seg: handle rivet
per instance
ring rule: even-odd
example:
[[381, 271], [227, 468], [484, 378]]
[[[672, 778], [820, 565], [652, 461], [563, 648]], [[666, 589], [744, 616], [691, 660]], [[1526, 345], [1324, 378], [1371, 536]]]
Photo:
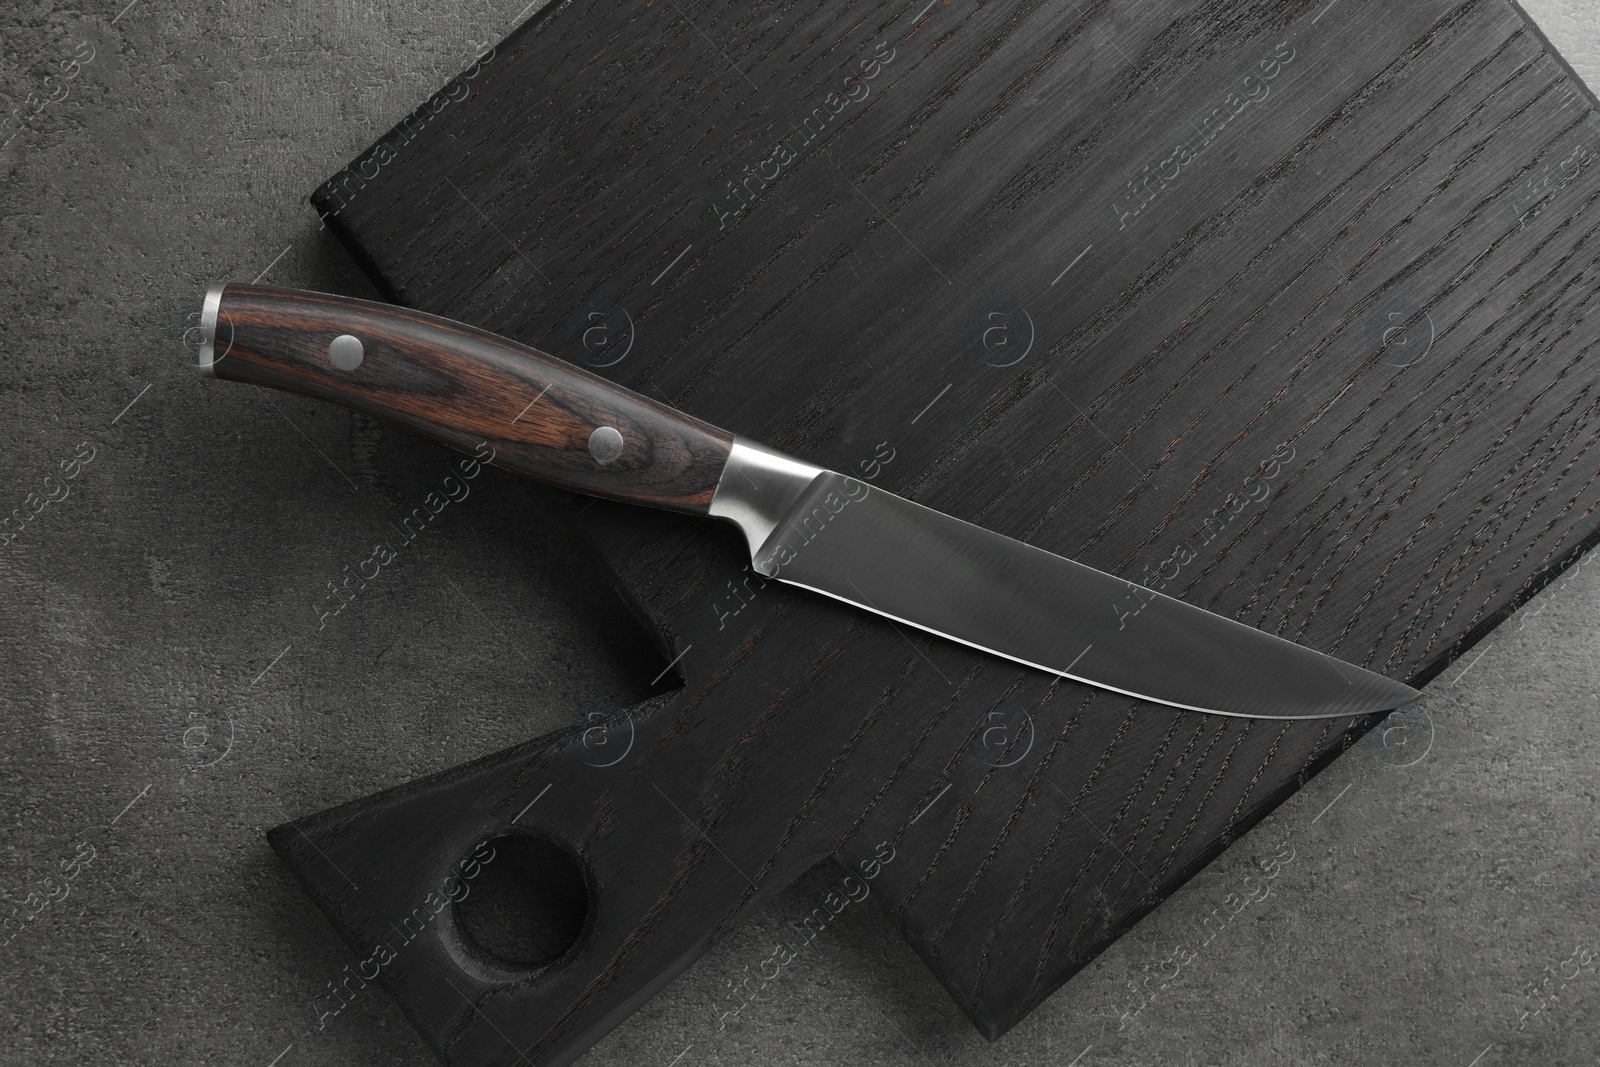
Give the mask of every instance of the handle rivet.
[[364, 347], [359, 338], [349, 334], [341, 334], [333, 339], [328, 345], [328, 353], [330, 361], [335, 368], [344, 371], [352, 371], [359, 367], [364, 357]]
[[592, 457], [601, 465], [608, 464], [618, 458], [623, 450], [624, 440], [621, 434], [616, 428], [609, 426], [601, 426], [592, 432], [588, 441], [588, 448]]

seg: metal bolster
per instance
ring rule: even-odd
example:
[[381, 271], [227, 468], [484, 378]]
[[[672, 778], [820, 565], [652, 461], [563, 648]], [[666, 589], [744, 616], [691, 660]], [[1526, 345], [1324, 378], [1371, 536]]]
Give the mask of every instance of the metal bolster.
[[710, 515], [733, 522], [741, 528], [748, 543], [753, 560], [779, 523], [787, 517], [814, 479], [827, 472], [822, 469], [745, 439], [735, 438], [729, 457], [720, 477], [709, 508]]
[[208, 289], [204, 299], [200, 325], [203, 336], [202, 342], [198, 350], [197, 365], [203, 374], [214, 377], [217, 358], [215, 354], [216, 333], [221, 299], [225, 283], [214, 283]]

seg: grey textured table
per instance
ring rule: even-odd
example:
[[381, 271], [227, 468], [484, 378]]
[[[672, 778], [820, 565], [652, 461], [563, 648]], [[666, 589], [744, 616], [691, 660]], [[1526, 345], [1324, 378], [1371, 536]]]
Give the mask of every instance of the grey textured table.
[[[392, 515], [432, 490], [443, 462], [437, 448], [329, 406], [201, 381], [185, 364], [184, 334], [208, 280], [244, 278], [369, 296], [370, 289], [305, 207], [305, 194], [516, 23], [516, 5], [391, 6], [344, 0], [294, 8], [246, 1], [199, 13], [159, 0], [94, 11], [34, 5], [6, 10], [0, 89], [14, 99], [66, 89], [1, 150], [7, 285], [0, 325], [0, 509], [39, 510], [0, 547], [1, 915], [71, 867], [68, 891], [0, 951], [1, 1063], [427, 1064], [432, 1060], [384, 994], [372, 988], [320, 1029], [315, 1007], [351, 958], [266, 847], [265, 827], [560, 727], [591, 706], [636, 702], [663, 665], [578, 551], [542, 519], [543, 496], [492, 471], [369, 591], [319, 630], [327, 586], [364, 558]], [[588, 1054], [587, 1063], [1000, 1063], [1005, 1064], [1590, 1063], [1600, 1045], [1600, 963], [1574, 963], [1598, 948], [1595, 790], [1599, 564], [1573, 569], [1431, 688], [1418, 713], [1366, 739], [995, 1046], [982, 1041], [877, 911], [852, 908], [764, 998], [719, 1030], [726, 990], [829, 883], [819, 871], [713, 952]], [[1267, 897], [1238, 914], [1169, 979], [1172, 952], [1248, 873], [1252, 840], [1295, 847]], [[1590, 0], [1544, 0], [1530, 10], [1582, 77], [1600, 85], [1600, 9]]]

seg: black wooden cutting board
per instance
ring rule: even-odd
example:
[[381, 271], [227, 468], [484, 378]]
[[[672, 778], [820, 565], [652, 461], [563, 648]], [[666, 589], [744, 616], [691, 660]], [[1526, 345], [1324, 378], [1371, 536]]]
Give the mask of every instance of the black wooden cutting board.
[[[1595, 300], [1600, 131], [1594, 103], [1510, 2], [1110, 3], [836, 0], [803, 4], [610, 1], [546, 8], [318, 192], [313, 202], [390, 299], [509, 335], [766, 444], [1420, 686], [1596, 541], [1600, 485]], [[1290, 723], [1174, 712], [1014, 666], [753, 576], [732, 528], [597, 503], [576, 515], [684, 683], [654, 702], [276, 829], [272, 841], [361, 957], [360, 975], [387, 983], [424, 1036], [450, 1063], [567, 1063], [802, 871], [832, 856], [872, 890], [975, 1026], [997, 1037], [1374, 723], [1372, 719]], [[550, 881], [545, 949], [508, 963], [465, 935], [448, 897], [478, 854], [575, 862], [565, 893]]]

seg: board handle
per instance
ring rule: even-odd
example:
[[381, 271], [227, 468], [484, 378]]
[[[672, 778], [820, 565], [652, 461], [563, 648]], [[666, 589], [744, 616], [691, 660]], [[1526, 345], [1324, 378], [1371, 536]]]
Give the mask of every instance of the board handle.
[[[794, 821], [788, 806], [729, 801], [718, 770], [727, 755], [716, 731], [677, 728], [689, 717], [704, 725], [738, 713], [728, 694], [679, 691], [597, 726], [590, 720], [479, 761], [273, 828], [267, 838], [359, 955], [315, 1001], [320, 1025], [369, 981], [380, 980], [417, 1028], [450, 1067], [566, 1067], [704, 954], [712, 943], [831, 853], [838, 827]], [[471, 932], [464, 906], [497, 892], [504, 916], [538, 943], [538, 959], [504, 960]], [[713, 1032], [736, 1024], [747, 999], [760, 992], [759, 967], [743, 966], [737, 993], [725, 981], [695, 1012]], [[810, 917], [783, 940], [803, 949], [815, 926]], [[843, 904], [836, 901], [817, 916], [824, 923]]]
[[395, 306], [324, 293], [231, 283], [208, 290], [202, 314], [201, 370], [217, 377], [268, 386], [329, 401], [402, 425], [483, 458], [486, 445], [495, 464], [561, 487], [604, 498], [705, 516], [733, 444], [733, 435], [542, 352], [462, 323]]

